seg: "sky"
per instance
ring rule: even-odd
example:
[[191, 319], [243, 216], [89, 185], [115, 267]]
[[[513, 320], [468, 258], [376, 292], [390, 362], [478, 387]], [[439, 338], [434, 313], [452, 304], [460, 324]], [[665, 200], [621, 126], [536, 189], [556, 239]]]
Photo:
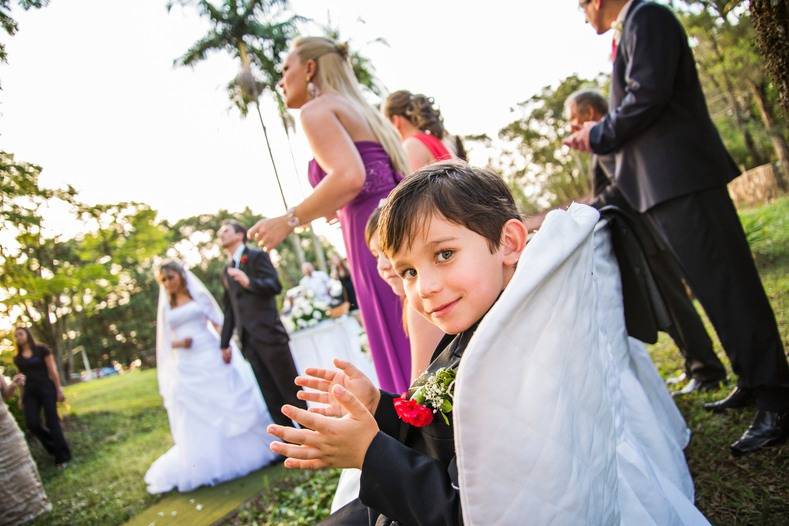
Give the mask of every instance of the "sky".
[[[176, 7], [168, 13], [165, 0], [52, 0], [46, 9], [13, 12], [20, 29], [15, 37], [4, 36], [9, 58], [7, 65], [0, 65], [0, 148], [15, 154], [17, 159], [42, 165], [41, 183], [46, 187], [75, 186], [83, 202], [104, 203], [133, 200], [148, 203], [168, 221], [220, 209], [240, 210], [247, 206], [268, 216], [284, 213], [257, 116], [242, 118], [227, 98], [225, 86], [238, 72], [238, 62], [219, 52], [193, 68], [174, 67], [172, 62], [207, 31], [208, 25], [193, 9]], [[608, 69], [609, 38], [597, 36], [584, 21], [576, 0], [462, 1], [291, 0], [292, 11], [316, 21], [305, 25], [302, 34], [320, 34], [319, 25], [330, 19], [352, 46], [368, 56], [387, 90], [406, 89], [432, 96], [441, 109], [447, 128], [455, 134], [487, 133], [493, 135], [510, 120], [512, 106], [574, 72], [588, 78]], [[289, 207], [298, 203], [309, 191], [305, 170], [310, 157], [304, 136], [298, 131], [289, 148], [272, 102], [264, 98], [262, 107]], [[49, 227], [64, 232], [79, 228], [54, 215]], [[319, 223], [316, 229], [336, 243], [337, 228]], [[370, 42], [379, 36], [387, 40], [388, 46]]]

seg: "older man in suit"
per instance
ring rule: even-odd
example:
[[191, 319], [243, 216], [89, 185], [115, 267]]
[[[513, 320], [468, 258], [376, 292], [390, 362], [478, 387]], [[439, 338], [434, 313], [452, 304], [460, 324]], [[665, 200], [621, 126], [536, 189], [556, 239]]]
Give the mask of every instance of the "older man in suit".
[[292, 421], [281, 413], [281, 406], [288, 404], [306, 409], [306, 403], [295, 396], [299, 389], [294, 382], [297, 372], [289, 346], [289, 336], [279, 318], [275, 298], [282, 290], [277, 273], [266, 252], [246, 247], [246, 229], [238, 223], [231, 222], [223, 225], [218, 232], [220, 244], [230, 258], [230, 263], [225, 269], [222, 281], [225, 288], [224, 303], [225, 315], [220, 344], [225, 360], [230, 360], [229, 344], [235, 330], [239, 334], [241, 345], [241, 352], [252, 367], [262, 394], [274, 422], [281, 425], [293, 425]]
[[716, 329], [738, 379], [738, 386], [726, 399], [704, 406], [715, 411], [744, 407], [755, 402], [758, 409], [754, 422], [730, 448], [734, 454], [748, 453], [784, 440], [789, 432], [789, 368], [774, 315], [756, 269], [746, 237], [725, 185], [739, 173], [710, 118], [686, 34], [677, 19], [667, 6], [644, 0], [579, 0], [587, 21], [600, 35], [614, 28], [612, 47], [613, 67], [609, 113], [598, 123], [588, 123], [568, 138], [567, 144], [577, 149], [616, 157], [613, 184], [634, 210], [639, 211], [669, 248]]
[[[666, 310], [667, 324], [664, 329], [672, 338], [685, 359], [685, 377], [690, 381], [673, 395], [681, 395], [718, 388], [726, 375], [725, 368], [714, 352], [712, 342], [699, 315], [687, 295], [676, 263], [667, 248], [658, 241], [646, 222], [631, 208], [612, 183], [615, 166], [614, 155], [593, 155], [593, 206], [604, 209], [608, 206], [615, 206], [619, 214], [624, 214], [628, 224], [635, 227], [648, 265]], [[577, 91], [570, 95], [565, 104], [568, 120], [573, 131], [577, 131], [587, 122], [599, 122], [608, 112], [608, 105], [604, 97], [597, 91], [587, 89]], [[644, 315], [638, 312], [625, 312], [628, 317]], [[614, 235], [615, 249], [619, 253], [619, 248]]]

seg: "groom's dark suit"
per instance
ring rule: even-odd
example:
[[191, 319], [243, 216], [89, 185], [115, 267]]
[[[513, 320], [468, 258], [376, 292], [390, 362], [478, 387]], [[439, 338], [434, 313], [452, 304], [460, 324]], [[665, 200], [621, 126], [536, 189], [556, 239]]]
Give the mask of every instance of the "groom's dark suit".
[[756, 389], [758, 406], [764, 410], [783, 411], [789, 408], [789, 370], [774, 315], [761, 283], [743, 230], [725, 185], [738, 175], [738, 169], [726, 149], [709, 115], [686, 34], [674, 14], [666, 6], [643, 0], [633, 0], [626, 15], [613, 67], [609, 114], [590, 131], [590, 147], [595, 154], [615, 154], [616, 165], [613, 185], [634, 209], [641, 212], [668, 247], [711, 320], [742, 386]]
[[277, 274], [266, 252], [245, 247], [237, 267], [249, 277], [249, 286], [245, 288], [229, 276], [226, 267], [222, 281], [225, 288], [224, 305], [225, 315], [220, 346], [227, 349], [235, 329], [238, 333], [241, 343], [241, 352], [251, 365], [272, 418], [277, 424], [291, 426], [292, 422], [280, 412], [282, 405], [289, 404], [306, 409], [306, 403], [296, 398], [296, 392], [300, 389], [294, 383], [297, 372], [289, 346], [289, 336], [279, 318], [275, 298], [282, 290]]

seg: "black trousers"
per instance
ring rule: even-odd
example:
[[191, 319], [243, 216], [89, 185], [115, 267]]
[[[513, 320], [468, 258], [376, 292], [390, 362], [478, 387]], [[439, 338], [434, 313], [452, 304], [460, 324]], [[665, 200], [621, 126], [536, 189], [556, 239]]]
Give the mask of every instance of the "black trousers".
[[281, 407], [285, 404], [307, 409], [306, 402], [298, 399], [295, 394], [301, 389], [294, 383], [294, 378], [298, 375], [288, 342], [280, 343], [269, 343], [258, 337], [245, 332], [242, 342], [242, 354], [251, 365], [261, 392], [274, 422], [284, 426], [293, 426], [293, 422], [281, 413]]
[[716, 330], [741, 386], [755, 390], [758, 407], [763, 410], [782, 411], [789, 410], [789, 367], [774, 314], [761, 282], [743, 229], [726, 188], [717, 188], [687, 195], [657, 205], [644, 213], [651, 225], [670, 249], [694, 293], [700, 301]]
[[653, 254], [647, 255], [654, 279], [664, 301], [671, 324], [666, 330], [674, 341], [685, 360], [685, 372], [688, 377], [694, 377], [703, 382], [719, 381], [726, 378], [725, 368], [715, 353], [712, 342], [699, 315], [686, 292], [679, 269], [670, 252], [660, 249]]
[[[32, 386], [28, 384], [25, 388], [22, 400], [23, 409], [26, 425], [29, 431], [37, 437], [47, 452], [54, 456], [56, 464], [71, 460], [70, 449], [65, 439], [57, 412], [56, 401], [56, 393], [53, 385]], [[42, 409], [44, 414], [45, 425], [42, 424], [41, 417]]]

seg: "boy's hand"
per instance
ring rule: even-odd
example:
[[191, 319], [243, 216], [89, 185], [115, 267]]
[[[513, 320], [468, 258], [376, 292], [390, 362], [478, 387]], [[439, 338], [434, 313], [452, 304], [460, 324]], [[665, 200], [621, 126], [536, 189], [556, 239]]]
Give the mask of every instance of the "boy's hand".
[[296, 394], [299, 399], [328, 405], [328, 407], [314, 407], [309, 410], [326, 416], [340, 417], [345, 414], [343, 407], [330, 393], [335, 385], [340, 385], [354, 395], [366, 408], [370, 414], [375, 414], [380, 398], [380, 392], [366, 376], [349, 362], [335, 358], [334, 363], [339, 370], [334, 370], [311, 368], [306, 369], [305, 374], [299, 376], [294, 380], [297, 385], [316, 390], [312, 391], [301, 390]]
[[306, 469], [310, 470], [328, 468], [361, 468], [368, 448], [378, 431], [378, 426], [372, 415], [358, 399], [341, 385], [333, 385], [331, 394], [343, 408], [345, 416], [341, 418], [328, 417], [287, 405], [283, 406], [282, 413], [301, 425], [302, 429], [272, 424], [268, 426], [267, 431], [289, 443], [272, 442], [270, 448], [274, 452], [287, 457], [284, 464], [286, 468]]

